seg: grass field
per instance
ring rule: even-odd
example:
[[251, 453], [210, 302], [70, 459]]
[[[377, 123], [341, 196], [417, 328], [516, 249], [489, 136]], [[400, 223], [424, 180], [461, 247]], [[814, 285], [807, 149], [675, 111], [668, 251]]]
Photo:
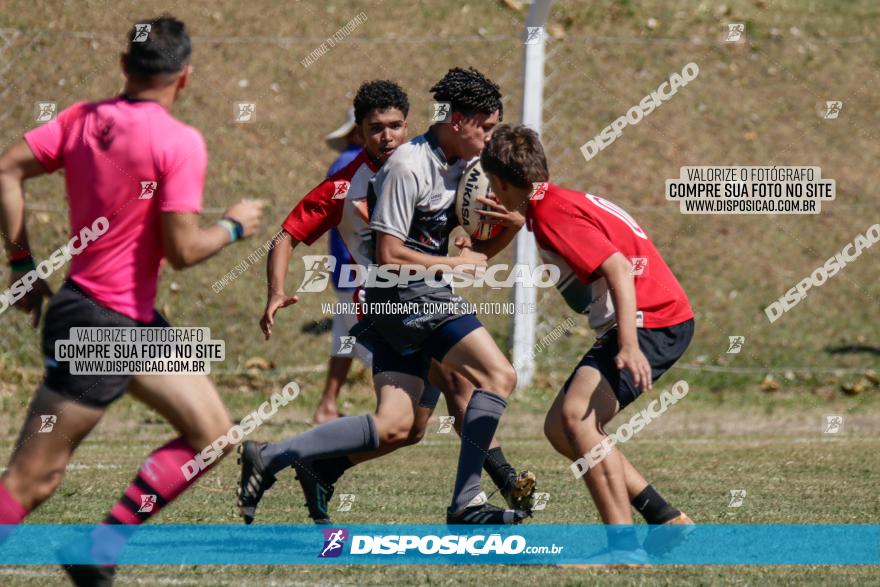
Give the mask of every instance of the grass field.
[[[875, 523], [880, 515], [880, 392], [864, 375], [880, 370], [877, 247], [871, 249], [776, 322], [769, 324], [762, 309], [878, 220], [875, 164], [880, 156], [876, 130], [879, 8], [872, 0], [731, 0], [722, 4], [685, 0], [558, 0], [550, 14], [543, 136], [554, 182], [608, 197], [630, 211], [646, 229], [688, 293], [696, 314], [697, 334], [689, 351], [662, 383], [687, 379], [692, 393], [623, 449], [661, 491], [699, 523]], [[269, 202], [261, 235], [183, 273], [164, 268], [157, 304], [175, 325], [207, 326], [226, 342], [227, 358], [214, 380], [236, 420], [291, 379], [302, 385], [303, 396], [260, 428], [254, 436], [271, 440], [302, 431], [320, 393], [330, 336], [319, 308], [332, 294], [307, 296], [294, 310], [284, 310], [269, 344], [256, 327], [265, 300], [262, 261], [217, 294], [211, 286], [271, 236], [289, 210], [323, 175], [332, 158], [320, 138], [336, 126], [361, 80], [395, 78], [410, 92], [410, 136], [423, 132], [430, 110], [428, 89], [450, 66], [476, 66], [500, 83], [505, 94], [505, 121], [520, 122], [523, 12], [495, 0], [251, 1], [147, 2], [6, 0], [0, 20], [0, 149], [32, 127], [35, 101], [55, 101], [59, 108], [119, 92], [118, 54], [130, 23], [167, 11], [185, 20], [193, 35], [195, 75], [174, 114], [203, 131], [210, 154], [205, 202], [207, 223], [242, 196], [261, 197]], [[511, 584], [707, 585], [880, 584], [876, 567], [686, 567], [586, 572], [543, 567], [130, 567], [119, 572], [120, 585]], [[837, 199], [816, 216], [684, 216], [663, 197], [664, 182], [685, 165], [766, 165], [815, 165], [837, 182]], [[583, 486], [541, 436], [543, 412], [593, 336], [581, 321], [563, 337], [536, 355], [537, 373], [533, 384], [517, 393], [502, 423], [500, 438], [513, 464], [535, 470], [551, 502], [536, 522], [593, 524], [599, 520]], [[28, 520], [32, 523], [93, 523], [101, 519], [150, 450], [174, 434], [164, 422], [127, 398], [114, 408], [78, 452], [60, 491]], [[353, 511], [336, 515], [338, 523], [438, 523], [451, 490], [458, 445], [453, 436], [435, 434], [436, 424], [422, 444], [348, 472], [336, 492], [357, 494]], [[0, 317], [0, 464], [5, 463], [41, 368], [39, 336], [12, 310]], [[233, 497], [237, 468], [229, 459], [158, 517], [157, 523], [238, 523]], [[587, 164], [578, 148], [691, 60], [700, 64], [701, 76]], [[54, 175], [28, 184], [28, 229], [36, 256], [45, 256], [67, 240], [63, 179]], [[305, 523], [299, 488], [291, 477], [282, 478], [260, 507], [258, 522]], [[0, 568], [0, 585], [62, 585], [64, 577], [55, 568]], [[344, 391], [342, 410], [355, 414], [373, 409], [369, 375], [356, 367]], [[361, 11], [368, 21], [307, 69], [299, 61]], [[539, 337], [569, 317], [555, 291], [539, 296]], [[234, 101], [256, 101], [257, 124], [242, 125], [232, 121]], [[504, 349], [511, 324], [507, 316], [481, 316]], [[747, 43], [720, 43], [727, 23], [746, 23]], [[293, 289], [302, 275], [301, 254], [325, 252], [324, 241], [296, 253], [289, 284]], [[844, 415], [843, 434], [822, 435], [825, 415]], [[826, 121], [819, 114], [827, 99], [844, 101], [840, 118]], [[507, 292], [474, 291], [470, 301], [507, 301]], [[726, 355], [730, 335], [746, 336], [742, 354]], [[728, 508], [730, 489], [747, 490], [743, 508]], [[247, 368], [254, 357], [266, 358], [273, 369]]]
[[[880, 516], [876, 490], [880, 483], [880, 473], [874, 457], [880, 449], [880, 409], [873, 400], [838, 400], [811, 407], [793, 407], [783, 398], [747, 405], [716, 405], [704, 390], [695, 389], [624, 448], [627, 455], [672, 502], [689, 513], [698, 523], [778, 524], [783, 523], [870, 523]], [[173, 567], [127, 567], [120, 569], [119, 584], [295, 585], [306, 584], [526, 584], [682, 584], [877, 584], [876, 568], [860, 567], [807, 568], [801, 567], [674, 567], [643, 570], [586, 572], [544, 567], [356, 567]], [[453, 480], [458, 438], [436, 433], [437, 423], [432, 422], [424, 443], [349, 471], [337, 486], [337, 493], [355, 493], [353, 510], [334, 514], [336, 524], [377, 523], [440, 523]], [[102, 517], [148, 452], [173, 432], [137, 403], [123, 400], [79, 450], [61, 489], [28, 521], [32, 523], [94, 523]], [[550, 493], [548, 508], [536, 516], [534, 523], [599, 523], [598, 516], [582, 483], [573, 479], [564, 460], [554, 454], [541, 434], [542, 419], [526, 406], [515, 402], [503, 421], [499, 437], [512, 464], [537, 472], [540, 490]], [[234, 501], [237, 467], [230, 458], [156, 518], [157, 523], [239, 523]], [[283, 474], [258, 509], [258, 523], [308, 523], [299, 487], [291, 474]], [[305, 395], [261, 427], [253, 437], [278, 438], [304, 430], [316, 390], [308, 387]], [[63, 575], [51, 567], [0, 568], [0, 583], [12, 585], [40, 585], [60, 583]], [[260, 402], [263, 392], [238, 393], [230, 403], [233, 414], [240, 417]], [[822, 435], [824, 414], [847, 413], [844, 430], [839, 436]], [[19, 412], [4, 408], [0, 427], [6, 447], [12, 443]], [[741, 508], [728, 508], [730, 489], [746, 489], [747, 495]], [[356, 390], [355, 404], [363, 401], [367, 390]]]

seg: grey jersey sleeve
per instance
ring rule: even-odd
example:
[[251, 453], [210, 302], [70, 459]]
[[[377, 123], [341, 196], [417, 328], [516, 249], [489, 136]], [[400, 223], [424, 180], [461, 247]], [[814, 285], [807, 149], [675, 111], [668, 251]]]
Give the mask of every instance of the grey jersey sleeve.
[[379, 232], [386, 233], [406, 241], [409, 234], [411, 224], [419, 197], [419, 185], [415, 174], [403, 161], [393, 161], [389, 160], [373, 179], [373, 187], [377, 200], [371, 216], [370, 229]]

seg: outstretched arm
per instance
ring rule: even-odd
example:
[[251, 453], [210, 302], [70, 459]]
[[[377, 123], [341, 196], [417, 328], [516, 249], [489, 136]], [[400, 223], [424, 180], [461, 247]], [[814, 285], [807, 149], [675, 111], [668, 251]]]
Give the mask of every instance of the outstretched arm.
[[[243, 200], [226, 210], [223, 220], [212, 226], [202, 229], [199, 224], [200, 214], [193, 212], [162, 212], [162, 228], [165, 257], [175, 269], [183, 269], [197, 264], [219, 252], [223, 247], [238, 239], [251, 236], [259, 226], [264, 203], [256, 200]], [[241, 226], [240, 234], [236, 233], [235, 222]]]
[[298, 296], [286, 297], [284, 286], [294, 248], [299, 244], [298, 240], [285, 230], [282, 230], [281, 236], [277, 238], [275, 244], [270, 251], [267, 261], [267, 280], [268, 286], [266, 307], [260, 322], [261, 329], [267, 341], [271, 336], [275, 313], [280, 309], [296, 303], [299, 299]]
[[383, 265], [391, 264], [416, 266], [426, 269], [439, 265], [446, 265], [454, 269], [458, 267], [473, 274], [477, 269], [486, 267], [486, 256], [466, 247], [462, 249], [458, 256], [437, 256], [426, 254], [406, 246], [403, 240], [397, 236], [380, 232], [377, 232], [376, 253], [376, 260], [378, 264]]

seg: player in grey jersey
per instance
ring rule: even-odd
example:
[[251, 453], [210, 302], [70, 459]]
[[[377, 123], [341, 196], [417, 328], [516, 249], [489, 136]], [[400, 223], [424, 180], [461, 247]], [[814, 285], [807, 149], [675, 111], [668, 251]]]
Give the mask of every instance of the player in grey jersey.
[[[410, 315], [393, 312], [368, 316], [351, 331], [373, 354], [374, 383], [379, 401], [375, 414], [336, 419], [287, 441], [267, 446], [257, 455], [243, 452], [240, 505], [247, 508], [252, 519], [256, 505], [279, 471], [299, 461], [315, 460], [376, 450], [394, 450], [410, 433], [432, 358], [458, 372], [476, 387], [467, 405], [461, 426], [462, 445], [453, 501], [446, 518], [449, 523], [515, 524], [525, 518], [528, 512], [518, 508], [505, 510], [489, 505], [480, 485], [480, 475], [501, 415], [516, 384], [516, 372], [473, 314], [415, 312]], [[463, 247], [458, 256], [446, 257], [450, 232], [457, 224], [454, 209], [455, 193], [466, 163], [479, 155], [502, 115], [499, 87], [475, 70], [452, 69], [432, 89], [436, 101], [450, 103], [451, 116], [447, 122], [436, 124], [413, 144], [398, 147], [378, 173], [368, 197], [376, 242], [374, 258], [378, 264], [408, 264], [427, 268], [440, 264], [476, 271], [486, 266], [487, 258], [504, 249], [525, 221], [523, 217], [498, 205], [486, 215], [505, 227], [501, 235], [490, 241]], [[448, 287], [430, 287], [423, 282], [413, 282], [406, 287], [367, 288], [367, 302], [413, 302], [419, 305], [460, 300]], [[534, 475], [521, 486], [527, 499], [534, 490]]]
[[[461, 428], [462, 443], [452, 502], [447, 512], [448, 523], [491, 524], [521, 522], [526, 512], [500, 509], [488, 504], [480, 485], [480, 473], [499, 420], [516, 383], [516, 372], [484, 327], [449, 286], [439, 287], [418, 279], [396, 287], [367, 287], [367, 303], [415, 304], [415, 313], [390, 313], [370, 315], [351, 332], [374, 350], [374, 379], [376, 387], [397, 390], [400, 395], [419, 395], [425, 371], [433, 358], [468, 379], [476, 388], [470, 399]], [[503, 114], [499, 87], [476, 70], [450, 70], [432, 89], [436, 103], [449, 103], [450, 118], [433, 125], [425, 134], [400, 147], [372, 181], [370, 227], [374, 232], [376, 262], [381, 265], [408, 265], [429, 269], [439, 264], [473, 273], [486, 266], [487, 258], [500, 252], [512, 239], [525, 221], [519, 213], [510, 213], [499, 206], [489, 216], [505, 226], [503, 233], [494, 239], [463, 248], [458, 256], [448, 256], [449, 235], [458, 223], [455, 213], [456, 190], [468, 162], [480, 154]]]

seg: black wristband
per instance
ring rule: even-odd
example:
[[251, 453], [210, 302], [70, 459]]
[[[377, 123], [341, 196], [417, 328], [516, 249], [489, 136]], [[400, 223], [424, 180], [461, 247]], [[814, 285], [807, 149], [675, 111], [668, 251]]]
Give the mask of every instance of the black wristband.
[[30, 256], [23, 258], [12, 261], [10, 261], [9, 265], [12, 271], [19, 272], [24, 272], [32, 270], [36, 268], [36, 266], [33, 257]]

